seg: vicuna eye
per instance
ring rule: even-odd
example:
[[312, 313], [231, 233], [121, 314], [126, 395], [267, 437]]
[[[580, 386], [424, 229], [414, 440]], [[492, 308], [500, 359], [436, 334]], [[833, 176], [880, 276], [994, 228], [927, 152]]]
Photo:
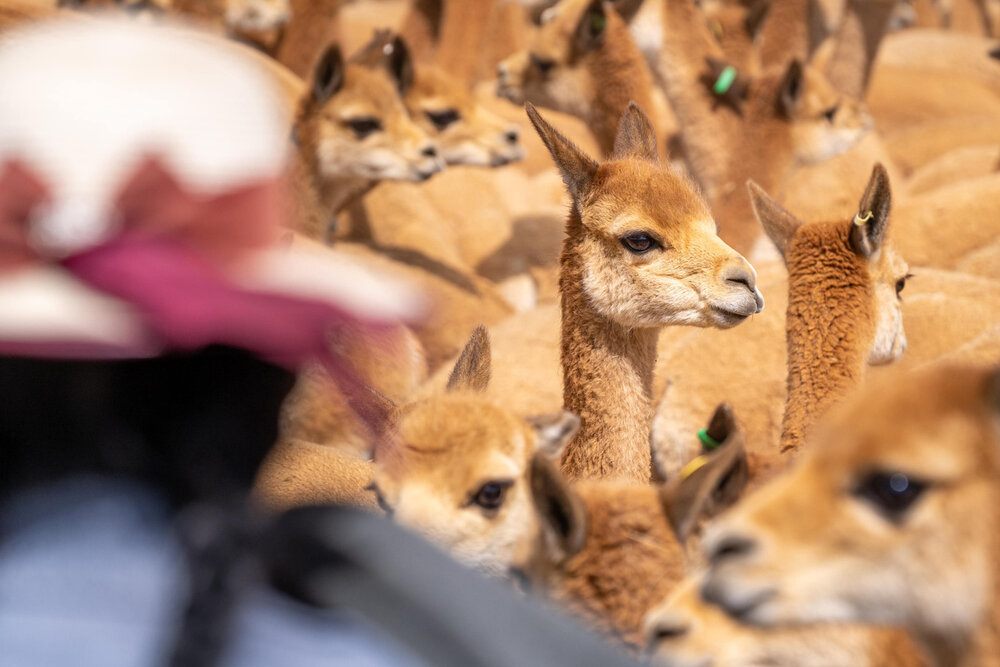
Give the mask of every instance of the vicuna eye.
[[834, 119], [839, 108], [839, 103], [822, 113], [828, 122], [833, 123]]
[[438, 131], [442, 131], [454, 123], [460, 120], [461, 116], [456, 109], [450, 109], [438, 112], [434, 112], [428, 111], [424, 113]]
[[623, 237], [619, 240], [626, 249], [635, 254], [642, 254], [659, 245], [653, 237], [648, 234], [640, 232], [634, 232]]
[[555, 65], [555, 61], [551, 59], [538, 56], [534, 54], [531, 54], [530, 59], [533, 66], [540, 74], [545, 75], [549, 74]]
[[372, 134], [381, 130], [382, 128], [381, 122], [376, 118], [372, 117], [360, 117], [356, 118], [348, 119], [345, 123], [354, 133], [358, 139], [363, 139]]
[[870, 503], [891, 521], [898, 522], [904, 514], [923, 493], [927, 489], [927, 484], [900, 472], [874, 472], [862, 480], [855, 490], [855, 495]]
[[902, 292], [906, 285], [906, 282], [908, 278], [912, 277], [912, 274], [908, 274], [897, 281], [895, 285], [895, 289], [897, 296], [900, 296]]
[[514, 483], [510, 481], [492, 481], [486, 483], [481, 486], [471, 499], [471, 503], [487, 510], [496, 510], [503, 504], [506, 494], [507, 489]]

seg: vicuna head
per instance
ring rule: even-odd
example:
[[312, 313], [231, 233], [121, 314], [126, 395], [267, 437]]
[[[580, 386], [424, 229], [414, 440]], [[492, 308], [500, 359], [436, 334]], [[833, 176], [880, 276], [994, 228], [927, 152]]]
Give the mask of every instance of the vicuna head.
[[532, 560], [540, 539], [540, 526], [532, 503], [529, 476], [533, 461], [556, 459], [579, 426], [578, 417], [566, 412], [525, 421], [481, 396], [490, 378], [490, 346], [485, 328], [480, 326], [468, 342], [450, 376], [447, 393], [401, 407], [396, 415], [395, 428], [387, 444], [377, 450], [373, 487], [383, 508], [398, 522], [426, 536], [456, 556], [460, 561], [493, 575], [502, 575]]
[[[901, 295], [908, 277], [906, 263], [894, 250], [887, 236], [891, 203], [891, 192], [887, 173], [882, 165], [876, 163], [867, 187], [859, 203], [858, 212], [852, 220], [804, 224], [780, 206], [752, 181], [747, 184], [755, 216], [783, 256], [790, 275], [790, 308], [791, 318], [808, 309], [797, 300], [815, 300], [813, 307], [842, 308], [842, 304], [821, 302], [829, 299], [850, 300], [857, 309], [868, 305], [861, 321], [852, 322], [854, 330], [850, 334], [872, 342], [866, 358], [870, 365], [895, 362], [907, 348], [902, 318]], [[838, 285], [836, 293], [818, 293], [813, 290], [829, 290]]]
[[640, 645], [642, 616], [682, 578], [687, 566], [686, 540], [691, 536], [699, 520], [722, 511], [736, 501], [746, 484], [744, 442], [727, 405], [718, 407], [710, 428], [721, 442], [716, 450], [692, 460], [678, 477], [661, 486], [615, 481], [587, 481], [570, 484], [549, 460], [539, 457], [532, 461], [531, 486], [544, 538], [543, 546], [527, 574], [552, 597], [561, 600], [600, 628], [636, 645]]
[[[422, 62], [414, 68], [403, 85], [404, 103], [413, 121], [434, 140], [444, 161], [450, 165], [501, 166], [523, 159], [524, 151], [519, 139], [519, 129], [516, 124], [509, 123], [479, 104], [464, 84], [438, 67]], [[405, 43], [389, 30], [377, 31], [369, 45], [354, 58], [356, 62], [362, 55], [366, 61], [381, 60], [386, 49], [405, 48]]]
[[401, 41], [385, 56], [384, 67], [370, 67], [344, 61], [336, 44], [328, 48], [317, 64], [309, 91], [301, 102], [295, 134], [308, 160], [314, 160], [319, 174], [328, 179], [355, 177], [374, 179], [424, 181], [443, 167], [434, 142], [409, 118], [400, 94], [412, 79], [412, 65]]
[[751, 104], [757, 106], [748, 115], [748, 120], [754, 123], [754, 117], [774, 118], [789, 124], [794, 158], [800, 164], [820, 162], [842, 153], [859, 141], [872, 128], [873, 122], [863, 103], [842, 95], [836, 91], [825, 76], [815, 68], [794, 59], [782, 72], [764, 76], [751, 90]]
[[669, 324], [723, 327], [735, 326], [763, 308], [763, 299], [756, 287], [756, 273], [749, 263], [718, 237], [713, 217], [692, 184], [659, 161], [656, 138], [649, 120], [636, 105], [630, 105], [622, 116], [612, 158], [600, 165], [552, 127], [529, 103], [526, 112], [558, 166], [573, 202], [564, 256], [579, 272], [581, 285], [563, 285], [564, 290], [581, 288], [599, 314], [625, 327], [657, 327]]
[[706, 598], [745, 622], [766, 625], [856, 621], [900, 625], [922, 641], [939, 664], [987, 664], [997, 650], [1000, 502], [1000, 376], [997, 368], [939, 367], [874, 385], [846, 406], [819, 432], [811, 448], [789, 475], [762, 489], [709, 531], [703, 544], [711, 565], [702, 591]]
[[[643, 76], [651, 81], [649, 71], [642, 68], [638, 71], [615, 69], [611, 52], [629, 50], [637, 55], [638, 51], [619, 12], [633, 14], [641, 3], [627, 0], [611, 3], [600, 0], [563, 0], [544, 12], [542, 24], [534, 36], [530, 48], [514, 54], [498, 65], [498, 95], [517, 103], [529, 102], [585, 118], [592, 116], [592, 107], [601, 87], [614, 86], [616, 78]], [[616, 53], [624, 61], [628, 61], [624, 53]]]
[[704, 601], [701, 596], [701, 576], [690, 576], [673, 590], [667, 600], [649, 613], [644, 622], [646, 649], [655, 664], [664, 667], [763, 667], [775, 665], [793, 665], [797, 667], [896, 667], [926, 665], [926, 661], [904, 634], [889, 628], [859, 625], [827, 624], [793, 627], [768, 628], [742, 624], [717, 607]]

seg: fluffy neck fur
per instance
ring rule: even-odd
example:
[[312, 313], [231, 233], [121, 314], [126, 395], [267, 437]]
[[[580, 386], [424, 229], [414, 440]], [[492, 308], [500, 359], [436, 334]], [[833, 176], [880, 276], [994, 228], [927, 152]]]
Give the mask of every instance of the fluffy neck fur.
[[564, 406], [582, 418], [581, 429], [567, 447], [562, 462], [563, 470], [570, 479], [615, 478], [644, 483], [649, 482], [651, 461], [649, 435], [653, 413], [651, 404], [653, 371], [656, 357], [657, 329], [626, 329], [597, 313], [582, 288], [583, 274], [580, 247], [583, 235], [581, 218], [574, 208], [567, 223], [567, 234], [561, 257], [560, 289], [562, 300], [562, 324], [561, 355], [563, 370]]
[[[652, 75], [644, 58], [635, 43], [624, 22], [616, 12], [608, 11], [607, 24], [601, 44], [586, 59], [585, 63], [591, 80], [595, 85], [593, 102], [589, 105], [586, 120], [605, 156], [612, 153], [620, 119], [630, 102], [635, 102], [643, 109], [655, 109], [652, 96]], [[656, 137], [664, 136], [654, 117], [653, 122]]]
[[576, 488], [587, 509], [587, 535], [584, 548], [546, 577], [547, 594], [565, 604], [574, 612], [585, 619], [588, 625], [607, 635], [637, 647], [643, 644], [642, 623], [647, 612], [662, 601], [685, 574], [685, 554], [672, 532], [656, 487], [612, 482], [580, 483]]
[[808, 430], [827, 409], [860, 385], [863, 380], [875, 327], [872, 286], [867, 265], [850, 247], [848, 227], [840, 222], [806, 225], [797, 232], [788, 256], [789, 292], [786, 327], [788, 363], [788, 394], [782, 429], [781, 451], [798, 450]]
[[856, 99], [865, 99], [868, 82], [878, 48], [888, 26], [888, 22], [894, 6], [891, 2], [851, 2], [840, 26], [835, 34], [831, 37], [833, 41], [831, 55], [825, 70], [826, 75], [833, 86], [844, 95]]

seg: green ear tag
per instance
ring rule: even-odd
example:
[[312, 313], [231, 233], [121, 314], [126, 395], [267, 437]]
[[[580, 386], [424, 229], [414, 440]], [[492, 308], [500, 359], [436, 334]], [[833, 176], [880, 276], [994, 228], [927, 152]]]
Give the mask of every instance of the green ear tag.
[[737, 72], [733, 66], [726, 66], [719, 75], [713, 87], [714, 94], [721, 95], [726, 93], [731, 87], [736, 78]]
[[702, 442], [706, 449], [712, 450], [717, 448], [722, 445], [707, 433], [707, 429], [700, 429], [697, 434], [700, 441]]
[[602, 32], [606, 26], [606, 18], [603, 13], [594, 12], [590, 14], [590, 23], [591, 31], [596, 34]]

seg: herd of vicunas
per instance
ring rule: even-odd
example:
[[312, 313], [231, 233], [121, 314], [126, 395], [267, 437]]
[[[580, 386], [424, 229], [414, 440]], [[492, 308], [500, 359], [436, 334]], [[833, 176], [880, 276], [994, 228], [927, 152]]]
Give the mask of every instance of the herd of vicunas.
[[750, 666], [1000, 665], [1000, 81], [1000, 0], [969, 0], [3, 0], [2, 27], [56, 12], [91, 21], [90, 11], [126, 12], [138, 21], [183, 14], [266, 67], [287, 100], [289, 139], [288, 242], [354, 260], [420, 287], [425, 316], [371, 338], [338, 340], [368, 387], [366, 415], [317, 368], [303, 374], [283, 411], [282, 438], [259, 473], [255, 494], [269, 508], [340, 502], [384, 513], [478, 570], [542, 598], [627, 650], [674, 667]]

